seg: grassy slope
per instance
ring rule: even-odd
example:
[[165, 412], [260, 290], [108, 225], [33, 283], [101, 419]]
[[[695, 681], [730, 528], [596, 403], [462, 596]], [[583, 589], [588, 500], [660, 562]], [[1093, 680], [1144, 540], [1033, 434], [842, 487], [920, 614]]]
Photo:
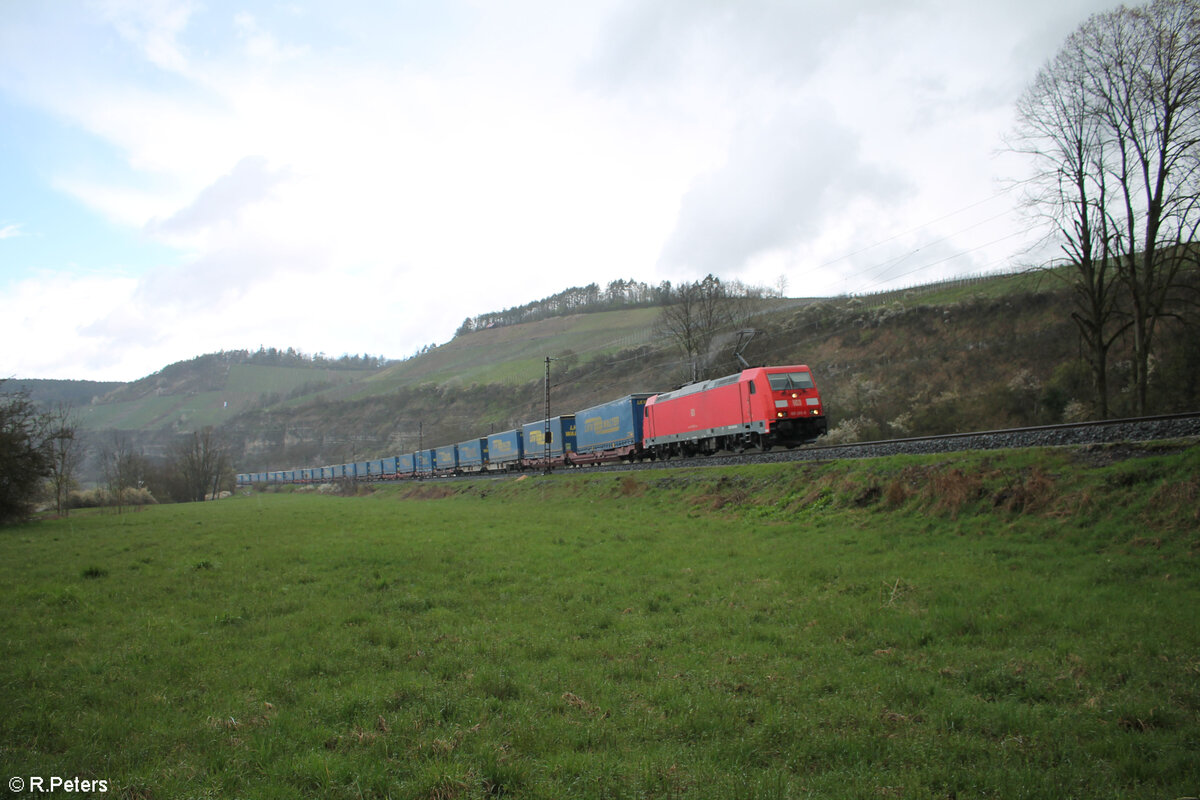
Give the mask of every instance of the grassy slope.
[[1063, 266], [1051, 269], [981, 277], [977, 279], [953, 279], [939, 283], [865, 296], [861, 299], [868, 305], [913, 302], [942, 305], [984, 299], [996, 299], [1020, 293], [1053, 291], [1071, 285], [1071, 272]]
[[544, 358], [559, 356], [569, 351], [586, 360], [648, 341], [660, 308], [643, 308], [559, 317], [526, 324], [479, 331], [458, 337], [420, 358], [399, 364], [370, 380], [378, 388], [391, 388], [421, 383], [435, 383], [452, 386], [497, 383], [522, 383], [541, 378], [544, 373]]
[[1100, 448], [610, 476], [584, 475], [391, 488], [363, 498], [256, 494], [221, 503], [154, 508], [123, 516], [76, 517], [0, 531], [4, 697], [0, 744], [13, 774], [106, 777], [119, 797], [395, 797], [1179, 797], [1200, 786], [1200, 720], [1197, 539], [1200, 447]]
[[60, 403], [67, 404], [77, 407], [85, 406], [124, 385], [120, 382], [106, 382], [79, 380], [34, 379], [5, 379], [0, 384], [0, 390], [7, 392], [26, 391], [34, 402], [46, 407], [52, 407]]
[[188, 431], [209, 425], [219, 425], [230, 420], [238, 413], [258, 406], [271, 397], [277, 399], [306, 388], [353, 382], [371, 375], [373, 371], [235, 364], [230, 366], [220, 389], [162, 394], [147, 393], [132, 399], [98, 404], [80, 408], [81, 422], [88, 429], [146, 430], [175, 427]]

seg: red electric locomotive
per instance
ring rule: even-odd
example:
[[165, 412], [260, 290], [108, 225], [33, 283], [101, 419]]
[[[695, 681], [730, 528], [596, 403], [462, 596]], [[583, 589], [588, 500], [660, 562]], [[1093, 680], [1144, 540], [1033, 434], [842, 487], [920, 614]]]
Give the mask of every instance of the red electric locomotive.
[[693, 384], [649, 398], [646, 403], [643, 434], [645, 448], [657, 457], [709, 454], [724, 450], [768, 449], [776, 445], [792, 447], [813, 441], [828, 430], [820, 396], [808, 366], [798, 365], [751, 368], [730, 376]]

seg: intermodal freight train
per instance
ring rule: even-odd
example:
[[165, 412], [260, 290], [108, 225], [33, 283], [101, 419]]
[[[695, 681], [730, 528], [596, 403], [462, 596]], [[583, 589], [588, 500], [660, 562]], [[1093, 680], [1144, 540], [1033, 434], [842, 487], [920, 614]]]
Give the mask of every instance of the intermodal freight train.
[[238, 485], [285, 483], [321, 483], [344, 479], [389, 480], [593, 464], [620, 460], [629, 461], [715, 454], [719, 451], [766, 450], [776, 446], [793, 447], [813, 441], [828, 430], [820, 394], [807, 365], [750, 368], [722, 378], [690, 384], [670, 392], [655, 394], [633, 394], [570, 414], [534, 421], [515, 429], [407, 454], [346, 464], [237, 475]]

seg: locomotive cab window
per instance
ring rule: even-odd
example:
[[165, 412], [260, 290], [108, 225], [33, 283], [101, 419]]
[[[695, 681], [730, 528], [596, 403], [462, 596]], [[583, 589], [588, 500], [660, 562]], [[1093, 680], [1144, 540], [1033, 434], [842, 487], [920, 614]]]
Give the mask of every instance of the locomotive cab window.
[[752, 395], [756, 394], [756, 387], [755, 383], [752, 379], [749, 383], [749, 393]]
[[768, 375], [772, 390], [777, 391], [786, 391], [796, 389], [810, 389], [814, 387], [810, 372], [795, 372], [791, 373], [780, 373]]

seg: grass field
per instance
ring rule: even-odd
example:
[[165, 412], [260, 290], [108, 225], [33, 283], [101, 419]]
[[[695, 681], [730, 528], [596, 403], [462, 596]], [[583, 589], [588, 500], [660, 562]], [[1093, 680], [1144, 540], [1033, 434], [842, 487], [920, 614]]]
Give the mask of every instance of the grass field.
[[121, 798], [639, 798], [643, 797], [1172, 798], [1200, 794], [1200, 517], [1200, 445], [1004, 453], [726, 470], [692, 469], [621, 476], [582, 474], [393, 487], [356, 497], [259, 492], [216, 503], [155, 507], [133, 514], [84, 516], [0, 530], [0, 583], [4, 598], [0, 759], [9, 775], [103, 778]]

